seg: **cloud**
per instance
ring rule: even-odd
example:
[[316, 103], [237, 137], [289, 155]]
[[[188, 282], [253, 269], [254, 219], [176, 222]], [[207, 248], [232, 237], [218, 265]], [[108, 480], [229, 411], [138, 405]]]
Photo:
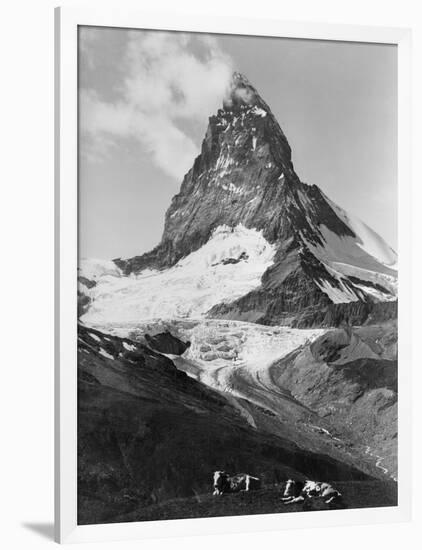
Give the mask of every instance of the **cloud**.
[[[106, 154], [110, 148], [124, 138], [134, 138], [151, 156], [155, 164], [179, 181], [191, 166], [199, 148], [186, 128], [193, 122], [203, 121], [220, 107], [229, 82], [232, 70], [231, 61], [220, 49], [215, 38], [209, 35], [204, 35], [157, 31], [120, 31], [128, 33], [124, 56], [120, 61], [119, 72], [124, 75], [118, 86], [118, 98], [112, 102], [105, 100], [93, 89], [80, 89], [80, 124], [82, 153], [91, 158]], [[89, 52], [89, 48], [98, 44], [91, 33], [82, 41], [81, 56], [86, 55], [90, 65], [94, 56]]]
[[84, 62], [89, 68], [93, 68], [94, 64], [93, 51], [93, 46], [98, 37], [98, 29], [94, 27], [82, 26], [78, 28], [78, 41], [79, 53], [83, 58]]

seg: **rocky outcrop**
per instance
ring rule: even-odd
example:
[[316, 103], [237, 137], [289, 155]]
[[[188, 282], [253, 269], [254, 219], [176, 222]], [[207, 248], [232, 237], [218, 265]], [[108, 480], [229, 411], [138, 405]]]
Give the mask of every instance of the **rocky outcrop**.
[[145, 334], [145, 339], [149, 347], [161, 353], [175, 355], [181, 355], [190, 347], [190, 342], [186, 342], [186, 343], [174, 336], [168, 331], [156, 334], [152, 336], [148, 334]]
[[78, 305], [78, 318], [88, 311], [91, 304], [91, 299], [89, 295], [89, 290], [96, 286], [96, 281], [90, 280], [83, 276], [78, 276], [77, 307]]

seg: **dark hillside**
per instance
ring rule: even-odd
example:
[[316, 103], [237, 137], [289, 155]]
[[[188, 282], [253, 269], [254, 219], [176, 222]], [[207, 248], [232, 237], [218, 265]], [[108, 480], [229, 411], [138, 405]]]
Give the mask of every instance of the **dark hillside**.
[[364, 480], [370, 478], [357, 469], [326, 456], [304, 450], [288, 440], [252, 428], [233, 405], [219, 393], [197, 382], [178, 370], [169, 359], [141, 344], [115, 337], [81, 326], [79, 333], [78, 456], [78, 478], [79, 524], [113, 521], [117, 516], [137, 508], [163, 504], [170, 499], [206, 494], [210, 491], [213, 470], [245, 471], [262, 478], [264, 485], [278, 483], [290, 477], [301, 479], [308, 477], [337, 480]]
[[222, 497], [214, 497], [210, 495], [199, 495], [195, 497], [180, 499], [173, 499], [165, 503], [137, 509], [129, 513], [115, 518], [119, 522], [208, 517], [285, 513], [319, 510], [327, 510], [351, 508], [386, 507], [397, 505], [397, 484], [378, 481], [369, 481], [361, 482], [353, 481], [351, 482], [335, 482], [335, 486], [343, 495], [343, 499], [335, 504], [326, 505], [319, 500], [311, 501], [289, 505], [285, 505], [281, 500], [283, 485], [270, 487], [255, 492], [226, 495]]

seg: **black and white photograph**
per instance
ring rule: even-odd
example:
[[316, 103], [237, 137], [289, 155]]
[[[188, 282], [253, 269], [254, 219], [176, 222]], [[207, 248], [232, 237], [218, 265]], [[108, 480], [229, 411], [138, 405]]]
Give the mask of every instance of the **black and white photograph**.
[[78, 274], [77, 513], [78, 525], [324, 511], [397, 506], [398, 462], [398, 298], [397, 44], [388, 44], [86, 26], [78, 26]]

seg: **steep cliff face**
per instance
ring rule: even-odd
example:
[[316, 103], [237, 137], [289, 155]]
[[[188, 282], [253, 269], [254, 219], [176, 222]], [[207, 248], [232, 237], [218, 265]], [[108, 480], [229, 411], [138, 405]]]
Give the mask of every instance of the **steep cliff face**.
[[[210, 118], [200, 154], [184, 178], [179, 193], [174, 196], [165, 216], [165, 226], [161, 242], [151, 252], [129, 259], [116, 259], [115, 263], [123, 276], [139, 276], [145, 269], [158, 270], [161, 275], [167, 270], [194, 262], [194, 254], [206, 247], [224, 227], [238, 232], [255, 230], [274, 250], [271, 264], [266, 266], [259, 283], [240, 295], [237, 291], [210, 305], [208, 315], [273, 324], [280, 323], [302, 326], [329, 324], [334, 304], [366, 303], [372, 313], [375, 303], [396, 301], [396, 254], [376, 233], [329, 200], [317, 186], [304, 184], [296, 174], [291, 159], [291, 149], [285, 136], [269, 107], [245, 77], [235, 72], [222, 109]], [[237, 255], [218, 258], [227, 265], [240, 260], [251, 266], [255, 261], [247, 247]], [[210, 260], [207, 270], [211, 274], [216, 265]], [[394, 317], [395, 305], [390, 305], [390, 315]], [[342, 320], [346, 319], [349, 307], [345, 307]]]
[[318, 225], [322, 219], [329, 229], [340, 235], [355, 236], [351, 229], [338, 217], [326, 201], [318, 188], [301, 183], [293, 168], [291, 160], [291, 150], [286, 138], [270, 109], [247, 80], [241, 75], [235, 73], [229, 98], [215, 116], [210, 117], [201, 152], [184, 179], [179, 193], [175, 195], [165, 217], [165, 227], [161, 243], [153, 252], [118, 263], [126, 273], [137, 272], [145, 267], [169, 267], [207, 242], [215, 228], [222, 225], [234, 227], [240, 224], [263, 231], [263, 235], [269, 242], [293, 240], [300, 240], [299, 232], [316, 244], [323, 244], [322, 236], [318, 230]]

